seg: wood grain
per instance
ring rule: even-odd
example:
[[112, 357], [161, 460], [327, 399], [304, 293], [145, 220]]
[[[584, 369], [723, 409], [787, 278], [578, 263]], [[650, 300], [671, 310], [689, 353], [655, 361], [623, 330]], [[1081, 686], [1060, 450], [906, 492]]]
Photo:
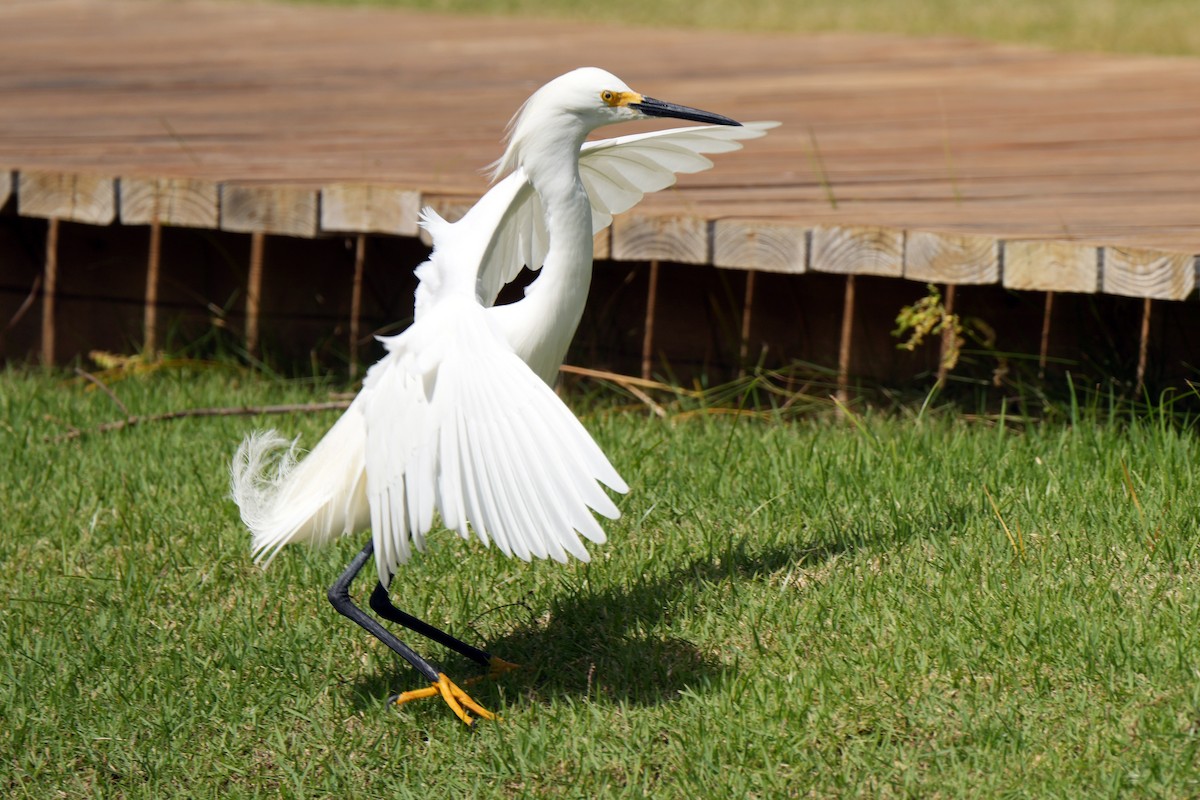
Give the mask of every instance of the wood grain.
[[211, 181], [191, 178], [169, 177], [153, 178], [135, 177], [122, 179], [120, 186], [120, 218], [122, 223], [132, 225], [147, 225], [157, 221], [163, 225], [214, 229], [219, 226], [219, 186]]
[[19, 213], [23, 216], [71, 221], [96, 225], [108, 225], [116, 219], [117, 212], [116, 197], [116, 182], [114, 178], [99, 175], [42, 171], [22, 171], [18, 178], [18, 193]]
[[611, 241], [611, 226], [596, 233], [593, 240], [593, 258], [596, 260], [608, 260], [612, 258]]
[[807, 268], [807, 231], [801, 227], [785, 223], [735, 219], [718, 219], [713, 224], [713, 266], [782, 273], [804, 273]]
[[390, 186], [356, 183], [335, 183], [321, 188], [321, 230], [329, 232], [380, 233], [404, 236], [416, 236], [419, 230], [418, 219], [421, 206], [421, 196], [419, 191]]
[[865, 226], [841, 226], [831, 227], [819, 226], [813, 230], [811, 260], [811, 268], [815, 271], [843, 274], [864, 274], [899, 277], [903, 274], [904, 258], [904, 233], [898, 230]]
[[245, 304], [245, 340], [247, 352], [257, 355], [260, 333], [260, 317], [266, 233], [254, 230], [251, 234], [251, 242]]
[[1011, 289], [1095, 293], [1099, 287], [1099, 249], [1093, 246], [1054, 241], [1018, 241], [1005, 243], [1003, 285]]
[[998, 282], [1000, 273], [1000, 243], [992, 237], [976, 235], [949, 234], [913, 231], [906, 235], [904, 263], [904, 277], [917, 281], [951, 284], [988, 284]]
[[1196, 287], [1195, 257], [1190, 254], [1165, 252], [1143, 249], [1110, 247], [1104, 250], [1104, 265], [1101, 289], [1105, 293], [1135, 297], [1172, 300], [1186, 299]]
[[158, 301], [161, 273], [161, 245], [162, 223], [155, 218], [150, 224], [143, 316], [143, 351], [149, 358], [155, 358], [157, 353]]
[[641, 214], [625, 214], [615, 218], [612, 227], [612, 259], [620, 261], [661, 261], [690, 264], [710, 264], [708, 244], [708, 225], [703, 219], [683, 216], [652, 216]]
[[51, 217], [48, 221], [43, 274], [41, 336], [41, 359], [43, 365], [51, 365], [55, 362], [56, 350], [56, 304], [57, 298], [59, 218]]
[[311, 238], [316, 236], [318, 231], [318, 190], [314, 188], [285, 185], [254, 185], [222, 184], [221, 189], [220, 226], [223, 230], [246, 233], [261, 233]]

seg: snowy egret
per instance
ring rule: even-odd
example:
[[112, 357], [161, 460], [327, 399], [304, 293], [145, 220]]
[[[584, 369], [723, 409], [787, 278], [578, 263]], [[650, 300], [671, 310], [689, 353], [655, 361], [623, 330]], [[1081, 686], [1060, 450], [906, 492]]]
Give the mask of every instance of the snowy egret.
[[[348, 587], [373, 554], [379, 578], [369, 602], [376, 614], [442, 644], [496, 672], [513, 666], [394, 607], [387, 589], [394, 573], [424, 542], [438, 512], [443, 525], [467, 539], [469, 530], [509, 556], [589, 560], [580, 536], [601, 544], [606, 538], [592, 511], [614, 520], [619, 510], [600, 485], [624, 494], [628, 487], [587, 432], [550, 388], [583, 312], [591, 276], [593, 235], [648, 193], [673, 184], [677, 173], [696, 172], [713, 166], [704, 154], [737, 150], [741, 140], [759, 137], [774, 123], [741, 124], [723, 116], [643, 96], [603, 69], [582, 68], [558, 77], [534, 93], [513, 118], [504, 155], [493, 165], [495, 184], [458, 222], [449, 223], [427, 208], [421, 218], [434, 243], [430, 259], [417, 268], [414, 323], [400, 335], [381, 338], [388, 353], [368, 371], [363, 387], [347, 411], [304, 458], [275, 430], [250, 434], [239, 448], [232, 464], [232, 494], [251, 533], [257, 558], [268, 563], [284, 545], [296, 542], [322, 545], [336, 536], [371, 528], [371, 539], [327, 593], [334, 607], [390, 647], [430, 681], [426, 688], [398, 695], [396, 703], [439, 694], [464, 723], [493, 715], [351, 601]], [[586, 136], [601, 125], [650, 117], [678, 118], [708, 124], [585, 143]], [[541, 271], [521, 300], [496, 307], [497, 293], [525, 267]]]

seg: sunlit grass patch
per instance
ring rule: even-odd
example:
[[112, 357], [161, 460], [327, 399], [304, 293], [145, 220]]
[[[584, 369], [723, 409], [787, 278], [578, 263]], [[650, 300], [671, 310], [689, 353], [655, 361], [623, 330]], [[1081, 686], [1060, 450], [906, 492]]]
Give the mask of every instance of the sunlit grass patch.
[[[335, 413], [181, 419], [55, 442], [67, 424], [86, 430], [123, 414], [107, 395], [70, 376], [9, 372], [0, 377], [0, 469], [7, 523], [0, 541], [0, 717], [0, 777], [6, 796], [128, 797], [735, 796], [1186, 796], [1200, 792], [1200, 596], [1195, 432], [1189, 420], [1151, 410], [1119, 415], [1088, 408], [1049, 422], [971, 419], [938, 408], [917, 413], [855, 411], [853, 421], [814, 407], [806, 415], [705, 413], [701, 397], [661, 398], [666, 417], [593, 397], [576, 407], [632, 487], [592, 564], [520, 563], [443, 532], [394, 582], [396, 604], [524, 666], [520, 671], [474, 686], [472, 695], [505, 718], [469, 732], [438, 702], [388, 709], [386, 696], [419, 685], [420, 677], [330, 608], [323, 594], [365, 536], [322, 551], [288, 550], [267, 573], [255, 568], [226, 487], [228, 458], [245, 430], [271, 424], [313, 443]], [[199, 406], [301, 403], [325, 400], [337, 386], [264, 379], [231, 367], [192, 369], [185, 366], [112, 382], [110, 388], [135, 415]], [[424, 641], [406, 638], [459, 679], [476, 674], [473, 665]]]

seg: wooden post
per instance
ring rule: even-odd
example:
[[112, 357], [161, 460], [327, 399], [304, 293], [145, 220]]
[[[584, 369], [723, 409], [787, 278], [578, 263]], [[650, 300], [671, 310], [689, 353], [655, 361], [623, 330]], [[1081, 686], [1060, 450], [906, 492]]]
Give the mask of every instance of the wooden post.
[[1136, 392], [1140, 394], [1144, 386], [1145, 373], [1147, 364], [1148, 346], [1152, 308], [1152, 300], [1149, 296], [1143, 299], [1143, 308], [1139, 344], [1139, 352], [1136, 375]]
[[354, 271], [351, 301], [351, 316], [349, 330], [349, 372], [352, 379], [357, 377], [359, 365], [358, 361], [359, 349], [362, 287], [365, 259], [366, 234], [359, 233], [356, 240]]
[[843, 314], [840, 339], [837, 384], [837, 400], [844, 408], [849, 402], [849, 378], [852, 353], [852, 334], [855, 300], [855, 274], [848, 274], [846, 278], [844, 294]]
[[1044, 379], [1047, 363], [1052, 314], [1052, 310], [1054, 291], [1047, 291], [1045, 297], [1042, 331], [1041, 336], [1039, 360], [1039, 379]]
[[954, 313], [956, 293], [956, 284], [945, 284], [944, 318], [946, 326], [942, 334], [936, 382], [939, 388], [944, 385], [948, 371], [947, 362], [949, 353], [955, 345], [956, 332], [950, 320]]
[[157, 358], [157, 310], [161, 254], [161, 224], [156, 217], [151, 221], [145, 295], [144, 318], [144, 353], [147, 358], [153, 359]]
[[265, 235], [262, 231], [256, 231], [251, 234], [251, 249], [246, 300], [246, 322], [245, 326], [246, 348], [250, 354], [257, 354], [259, 342], [259, 323], [263, 262]]
[[44, 268], [44, 286], [43, 290], [41, 360], [44, 365], [49, 366], [54, 363], [56, 344], [55, 311], [57, 284], [59, 221], [58, 217], [51, 217], [48, 222]]
[[652, 259], [649, 263], [649, 282], [647, 296], [647, 304], [642, 351], [641, 373], [642, 379], [650, 380], [653, 358], [653, 338], [656, 298], [659, 270], [659, 262]]
[[756, 271], [752, 269], [745, 272], [746, 279], [742, 317], [741, 336], [739, 352], [739, 377], [743, 377], [745, 373], [745, 368], [748, 358], [748, 350], [752, 321], [752, 309]]

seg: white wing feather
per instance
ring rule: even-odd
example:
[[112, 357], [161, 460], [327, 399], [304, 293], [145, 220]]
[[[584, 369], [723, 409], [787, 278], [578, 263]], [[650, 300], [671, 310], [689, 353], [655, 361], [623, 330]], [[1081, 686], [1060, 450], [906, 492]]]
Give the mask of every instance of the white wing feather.
[[[714, 165], [705, 155], [740, 150], [743, 140], [758, 138], [780, 123], [754, 122], [739, 126], [696, 126], [635, 134], [585, 143], [580, 154], [580, 176], [591, 198], [593, 235], [611, 224], [613, 216], [634, 207], [645, 195], [674, 185], [677, 174], [697, 173]], [[492, 237], [478, 264], [476, 297], [483, 306], [492, 306], [501, 288], [515, 278], [525, 266], [535, 270], [542, 266], [548, 247], [544, 210], [537, 196], [520, 168], [496, 184], [487, 195]]]
[[568, 554], [586, 561], [589, 556], [578, 535], [599, 543], [606, 537], [591, 510], [615, 519], [620, 512], [596, 481], [622, 493], [628, 489], [598, 446], [553, 391], [527, 367], [491, 328], [483, 308], [468, 298], [440, 303], [403, 334], [384, 341], [390, 353], [372, 368], [364, 385], [366, 487], [380, 579], [384, 581], [422, 545], [438, 511], [445, 525], [465, 537], [472, 528], [484, 544], [493, 543], [503, 552], [527, 560], [536, 557], [566, 561]]

